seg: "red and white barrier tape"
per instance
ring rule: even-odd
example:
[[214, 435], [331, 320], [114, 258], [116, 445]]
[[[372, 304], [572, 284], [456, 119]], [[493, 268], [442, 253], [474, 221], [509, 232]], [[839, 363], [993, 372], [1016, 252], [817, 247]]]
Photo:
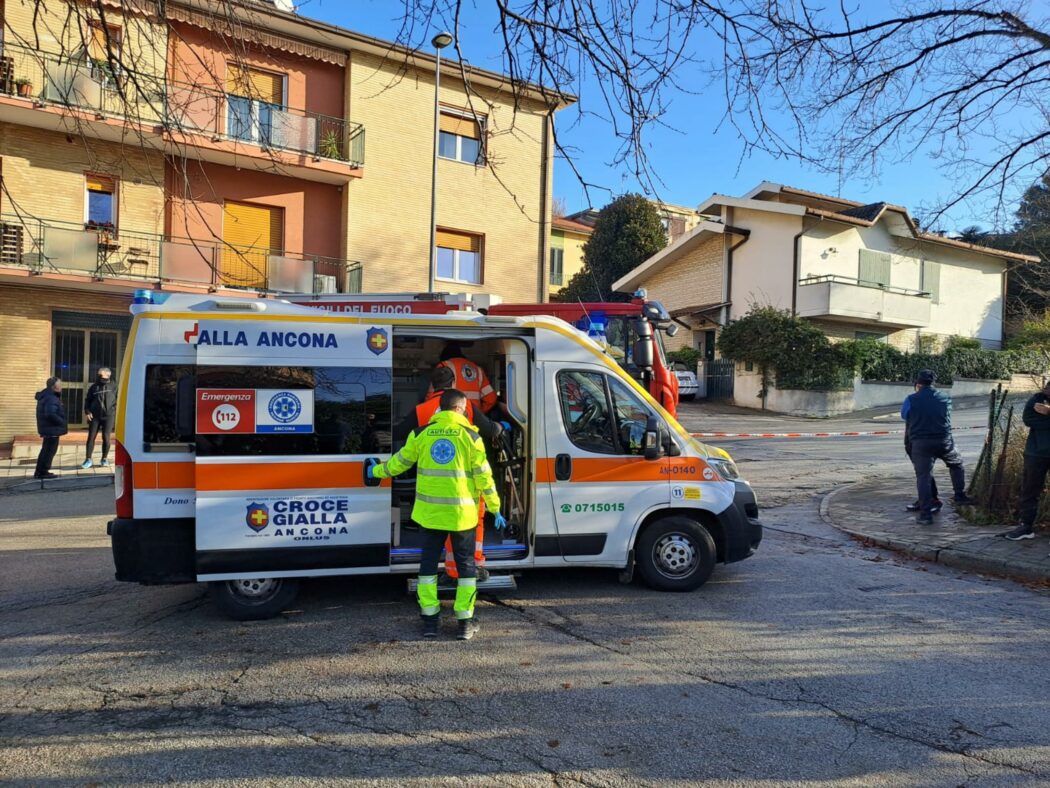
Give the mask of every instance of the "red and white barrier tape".
[[[701, 438], [815, 438], [885, 436], [896, 435], [903, 435], [904, 429], [896, 430], [862, 431], [828, 432], [802, 432], [780, 433], [738, 433], [716, 432], [701, 432], [691, 433], [692, 437]], [[984, 426], [954, 427], [953, 432], [968, 430], [988, 429]]]

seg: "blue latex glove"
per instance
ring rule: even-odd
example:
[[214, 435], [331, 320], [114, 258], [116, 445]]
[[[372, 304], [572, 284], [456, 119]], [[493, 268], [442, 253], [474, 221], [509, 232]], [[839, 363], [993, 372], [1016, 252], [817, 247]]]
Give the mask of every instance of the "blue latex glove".
[[378, 463], [374, 459], [366, 460], [365, 472], [367, 479], [374, 479], [374, 468]]
[[504, 431], [509, 432], [511, 429], [511, 424], [507, 421], [501, 421], [499, 422]]
[[501, 513], [496, 513], [494, 520], [494, 526], [497, 530], [501, 530], [505, 529], [507, 525], [507, 521]]

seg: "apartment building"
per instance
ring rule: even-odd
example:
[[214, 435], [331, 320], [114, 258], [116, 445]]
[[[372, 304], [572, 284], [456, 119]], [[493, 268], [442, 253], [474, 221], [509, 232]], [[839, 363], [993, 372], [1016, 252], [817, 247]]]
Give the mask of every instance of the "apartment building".
[[[216, 293], [224, 297], [291, 292], [425, 291], [428, 287], [435, 58], [278, 9], [272, 3], [132, 0], [87, 3], [2, 0], [0, 76], [0, 343], [10, 373], [0, 383], [0, 444], [33, 431], [33, 394], [52, 373], [66, 380], [66, 404], [74, 426], [82, 417], [82, 396], [100, 365], [118, 368], [129, 325], [128, 306], [135, 288]], [[575, 99], [443, 59], [441, 80], [437, 204], [437, 290], [495, 293], [510, 301], [544, 301], [548, 295], [553, 113]]]

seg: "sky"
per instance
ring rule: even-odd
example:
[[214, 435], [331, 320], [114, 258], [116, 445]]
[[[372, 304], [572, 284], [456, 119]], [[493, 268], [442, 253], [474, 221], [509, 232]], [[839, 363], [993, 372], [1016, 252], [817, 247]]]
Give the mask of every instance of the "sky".
[[[838, 175], [825, 173], [796, 160], [776, 159], [762, 152], [743, 159], [743, 144], [731, 127], [720, 122], [724, 113], [723, 97], [717, 89], [709, 89], [702, 74], [683, 74], [692, 92], [673, 94], [670, 110], [663, 120], [669, 128], [651, 128], [646, 139], [651, 163], [662, 184], [656, 197], [667, 203], [696, 207], [712, 194], [742, 195], [764, 180], [867, 202], [884, 201], [904, 206], [921, 216], [924, 209], [950, 197], [953, 182], [928, 153], [922, 153], [905, 162], [882, 161], [876, 174]], [[590, 202], [598, 209], [616, 195], [631, 191], [644, 191], [629, 173], [610, 165], [619, 144], [608, 122], [590, 114], [605, 111], [594, 85], [578, 87], [583, 116], [575, 109], [564, 110], [555, 116], [561, 144], [575, 149], [572, 160], [586, 182], [603, 186], [607, 191], [591, 189]], [[401, 28], [402, 0], [311, 0], [298, 6], [301, 14], [391, 41]], [[461, 22], [460, 43], [466, 59], [479, 67], [504, 72], [501, 62], [502, 43], [493, 31], [495, 18], [490, 0], [476, 0], [472, 9], [468, 3]], [[570, 213], [589, 207], [586, 193], [567, 161], [555, 160], [554, 195], [562, 200]], [[962, 206], [948, 213], [934, 228], [954, 232], [974, 224], [992, 230], [994, 221], [979, 208]], [[437, 25], [428, 32], [418, 34], [425, 41], [438, 31]]]

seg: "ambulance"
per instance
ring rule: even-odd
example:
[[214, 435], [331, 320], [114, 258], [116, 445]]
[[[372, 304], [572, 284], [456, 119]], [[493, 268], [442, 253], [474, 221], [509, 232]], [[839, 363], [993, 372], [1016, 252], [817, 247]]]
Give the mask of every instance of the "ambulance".
[[[499, 418], [510, 425], [491, 458], [508, 528], [486, 528], [485, 553], [491, 579], [478, 587], [504, 588], [525, 569], [545, 567], [610, 567], [627, 583], [636, 571], [652, 589], [690, 591], [705, 583], [718, 562], [736, 562], [753, 554], [763, 536], [755, 496], [727, 453], [696, 441], [582, 331], [550, 316], [500, 316], [464, 311], [436, 315], [334, 314], [273, 299], [232, 299], [139, 291], [120, 378], [115, 471], [116, 517], [108, 525], [118, 580], [144, 584], [207, 583], [219, 608], [241, 620], [271, 617], [291, 605], [302, 578], [418, 573], [420, 529], [411, 519], [414, 479], [374, 480], [364, 476], [368, 459], [386, 460], [407, 438], [402, 423], [426, 394], [429, 375], [450, 340], [487, 371], [501, 398]], [[634, 352], [643, 361], [653, 346], [643, 323]]]

